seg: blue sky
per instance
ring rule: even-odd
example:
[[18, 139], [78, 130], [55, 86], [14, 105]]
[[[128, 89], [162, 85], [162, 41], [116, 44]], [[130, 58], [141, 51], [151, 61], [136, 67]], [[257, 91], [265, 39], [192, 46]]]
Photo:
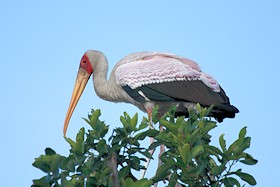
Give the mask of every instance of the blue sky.
[[[238, 132], [243, 126], [247, 126], [248, 135], [252, 137], [251, 147], [248, 152], [258, 159], [259, 163], [255, 166], [242, 168], [255, 177], [259, 186], [274, 186], [279, 183], [277, 179], [280, 165], [279, 158], [280, 152], [279, 139], [280, 123], [279, 100], [280, 62], [279, 58], [280, 50], [280, 1], [240, 0], [230, 1], [153, 1], [143, 0], [138, 2], [128, 1], [63, 1], [5, 1], [1, 0], [0, 5], [0, 72], [0, 79], [2, 87], [0, 94], [1, 108], [0, 114], [1, 118], [0, 145], [1, 149], [1, 185], [6, 187], [21, 186], [30, 186], [33, 179], [41, 178], [44, 174], [31, 165], [36, 157], [43, 153], [46, 147], [51, 147], [63, 155], [68, 155], [69, 147], [63, 138], [62, 129], [65, 116], [72, 92], [80, 58], [87, 49], [96, 49], [105, 53], [109, 61], [109, 72], [116, 62], [129, 53], [139, 51], [169, 51], [184, 56], [197, 62], [203, 70], [216, 78], [231, 99], [231, 103], [238, 107], [241, 112], [232, 120], [226, 120], [213, 131], [213, 143], [217, 144], [217, 140], [220, 134], [225, 133], [226, 142], [231, 142], [238, 136]], [[100, 108], [102, 112], [101, 119], [105, 120], [111, 129], [119, 125], [119, 116], [125, 111], [132, 115], [137, 112], [142, 116], [145, 115], [135, 107], [127, 104], [116, 104], [100, 100], [94, 93], [92, 82], [89, 82], [71, 119], [67, 134], [68, 137], [74, 138], [77, 131], [83, 126], [88, 127], [80, 117], [86, 117], [92, 108], [96, 109]]]

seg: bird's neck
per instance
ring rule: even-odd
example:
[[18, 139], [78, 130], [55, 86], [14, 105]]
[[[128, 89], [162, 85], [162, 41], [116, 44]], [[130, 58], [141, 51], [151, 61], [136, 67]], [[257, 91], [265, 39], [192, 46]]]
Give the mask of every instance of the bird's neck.
[[110, 80], [107, 80], [108, 66], [108, 62], [105, 56], [100, 58], [98, 64], [97, 62], [94, 70], [93, 75], [94, 88], [97, 95], [101, 98], [108, 101], [116, 102], [120, 102], [122, 101], [120, 97], [119, 93], [123, 91], [120, 88], [115, 82], [115, 80], [114, 76], [111, 75], [109, 79]]

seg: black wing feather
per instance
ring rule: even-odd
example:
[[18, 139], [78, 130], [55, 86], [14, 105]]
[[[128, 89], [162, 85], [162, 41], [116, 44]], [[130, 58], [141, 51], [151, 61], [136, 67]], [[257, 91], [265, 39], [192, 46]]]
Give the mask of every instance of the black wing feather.
[[[214, 104], [214, 107], [212, 111], [211, 116], [215, 117], [220, 123], [223, 119], [227, 117], [231, 118], [235, 117], [235, 113], [239, 112], [237, 108], [231, 105], [229, 99], [221, 87], [220, 92], [215, 92], [201, 81], [199, 80], [192, 80], [190, 81], [178, 81], [158, 83], [144, 85], [135, 89], [131, 89], [129, 86], [122, 87], [131, 97], [137, 101], [142, 103], [146, 102], [145, 97], [152, 101], [161, 102], [185, 102], [198, 103], [203, 106], [208, 107]], [[183, 112], [181, 110], [179, 114], [185, 113], [187, 114], [187, 110]], [[144, 98], [139, 92], [140, 90], [145, 96]]]

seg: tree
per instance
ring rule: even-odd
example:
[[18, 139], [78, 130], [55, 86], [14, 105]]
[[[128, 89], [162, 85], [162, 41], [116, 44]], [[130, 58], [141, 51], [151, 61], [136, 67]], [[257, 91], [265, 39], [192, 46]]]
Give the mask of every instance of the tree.
[[[125, 112], [120, 118], [122, 126], [114, 129], [112, 135], [106, 140], [105, 136], [108, 132], [109, 127], [103, 122], [98, 119], [101, 114], [100, 110], [92, 110], [90, 115], [88, 115], [88, 119], [83, 119], [92, 127], [87, 133], [83, 127], [77, 134], [75, 141], [69, 138], [65, 138], [71, 148], [68, 156], [64, 156], [57, 154], [52, 148], [45, 148], [45, 154], [35, 159], [33, 166], [43, 171], [46, 175], [39, 179], [33, 180], [33, 187], [58, 186], [76, 187], [103, 186], [126, 187], [135, 186], [139, 186], [143, 187], [152, 185], [157, 186], [158, 181], [164, 181], [166, 186], [211, 186], [215, 187], [224, 186], [241, 186], [241, 182], [245, 182], [251, 185], [256, 185], [256, 181], [253, 176], [242, 171], [242, 169], [233, 170], [233, 166], [239, 163], [250, 165], [258, 163], [251, 155], [245, 152], [250, 146], [250, 137], [246, 136], [246, 127], [242, 128], [239, 133], [237, 140], [233, 142], [230, 146], [227, 146], [223, 133], [219, 138], [219, 148], [211, 145], [211, 136], [208, 132], [217, 127], [216, 122], [211, 120], [207, 115], [211, 110], [211, 107], [207, 109], [197, 105], [197, 112], [191, 111], [188, 120], [183, 117], [174, 118], [175, 107], [173, 107], [164, 115], [159, 118], [156, 107], [152, 114], [152, 121], [144, 117], [140, 123], [138, 123], [138, 114], [131, 117]], [[145, 163], [147, 158], [154, 158], [150, 151], [156, 148], [163, 144], [166, 150], [159, 158], [161, 163], [152, 177], [138, 178], [134, 174], [145, 169]], [[144, 147], [142, 142], [147, 138], [153, 138], [154, 142], [148, 147]], [[161, 131], [156, 129], [152, 126], [159, 122], [165, 129]]]

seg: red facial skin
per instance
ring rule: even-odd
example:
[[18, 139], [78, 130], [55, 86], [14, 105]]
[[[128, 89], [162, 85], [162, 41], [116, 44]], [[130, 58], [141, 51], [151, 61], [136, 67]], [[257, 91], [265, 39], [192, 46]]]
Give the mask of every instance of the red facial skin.
[[88, 56], [87, 55], [83, 55], [83, 56], [80, 63], [80, 68], [82, 68], [87, 71], [90, 75], [91, 73], [92, 75], [93, 69], [89, 60]]

